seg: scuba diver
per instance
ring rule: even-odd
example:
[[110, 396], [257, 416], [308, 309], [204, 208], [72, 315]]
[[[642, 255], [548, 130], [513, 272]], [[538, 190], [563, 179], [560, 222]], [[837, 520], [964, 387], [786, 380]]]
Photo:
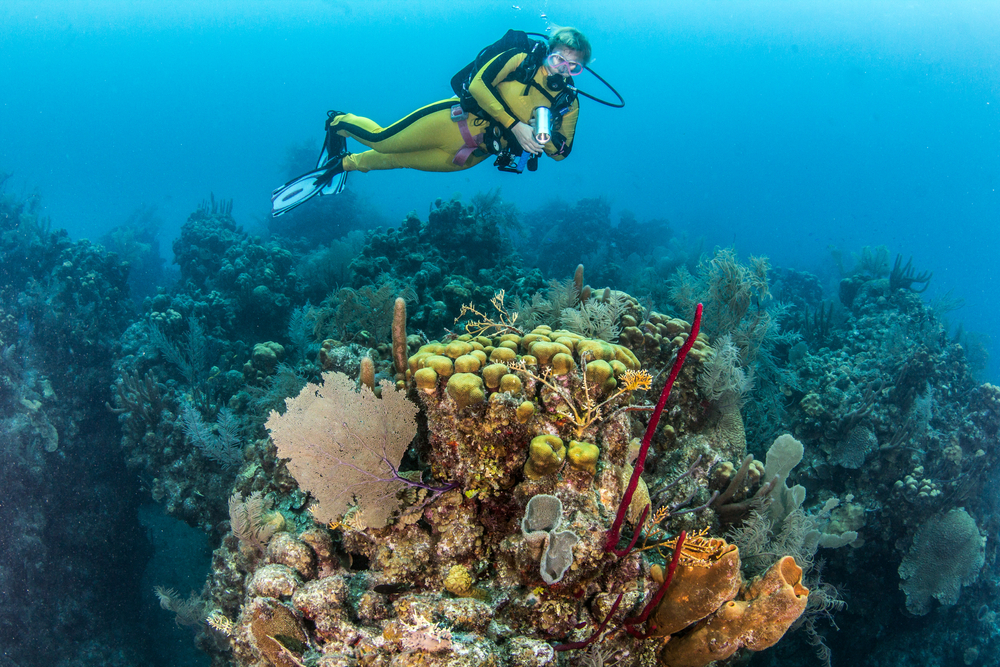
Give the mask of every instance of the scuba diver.
[[[591, 47], [585, 36], [576, 28], [564, 27], [554, 30], [546, 43], [529, 38], [529, 33], [512, 30], [495, 43], [483, 49], [475, 60], [452, 78], [452, 87], [458, 96], [424, 106], [386, 128], [367, 118], [339, 111], [328, 111], [325, 141], [316, 169], [285, 184], [272, 193], [272, 215], [279, 216], [319, 194], [336, 194], [343, 190], [348, 172], [406, 168], [436, 172], [453, 172], [471, 168], [493, 155], [499, 170], [516, 173], [537, 168], [537, 156], [544, 153], [558, 161], [566, 158], [571, 150], [579, 113], [578, 93], [614, 108], [625, 105], [620, 95], [594, 72], [595, 76], [618, 96], [621, 104], [607, 103], [576, 89], [571, 80], [584, 71], [591, 58]], [[351, 137], [371, 149], [360, 153], [347, 152], [346, 138]]]

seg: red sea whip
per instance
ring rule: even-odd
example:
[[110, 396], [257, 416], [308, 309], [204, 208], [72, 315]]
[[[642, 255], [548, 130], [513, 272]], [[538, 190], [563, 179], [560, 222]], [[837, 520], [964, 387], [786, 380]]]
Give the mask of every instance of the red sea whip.
[[[621, 527], [643, 470], [645, 461], [652, 438], [674, 383], [682, 367], [687, 355], [699, 333], [703, 308], [702, 304], [697, 304], [695, 315], [688, 338], [679, 351], [665, 386], [647, 427], [631, 478], [620, 505], [614, 522], [607, 534], [605, 552], [612, 552], [621, 559], [631, 551], [641, 531], [641, 526], [649, 510], [648, 505], [644, 510], [631, 542], [624, 550], [614, 549], [620, 538]], [[629, 634], [638, 638], [645, 638], [650, 635], [637, 632], [633, 626], [644, 623], [662, 599], [671, 583], [678, 564], [685, 539], [687, 534], [683, 531], [679, 535], [664, 581], [638, 617], [626, 619], [623, 626]], [[582, 649], [598, 639], [611, 619], [621, 602], [624, 594], [619, 594], [611, 609], [602, 622], [587, 640], [557, 645], [553, 650], [560, 651]]]
[[[686, 356], [697, 338], [700, 328], [703, 306], [698, 304], [688, 337], [678, 353], [667, 381], [645, 432], [633, 472], [611, 528], [607, 532], [605, 551], [613, 553], [620, 558], [625, 556], [631, 549], [632, 545], [620, 551], [615, 548], [620, 538], [621, 528], [638, 484], [652, 439], [674, 383], [684, 363]], [[640, 525], [648, 511], [648, 506], [644, 512]]]

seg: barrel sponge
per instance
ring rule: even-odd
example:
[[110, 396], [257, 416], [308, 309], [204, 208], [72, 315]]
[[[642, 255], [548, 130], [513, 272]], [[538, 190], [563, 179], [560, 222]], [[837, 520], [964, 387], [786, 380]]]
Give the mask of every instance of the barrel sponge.
[[[257, 598], [245, 613], [250, 619], [249, 625], [256, 647], [271, 665], [285, 665], [299, 662], [298, 658], [285, 644], [295, 647], [305, 647], [308, 640], [294, 612], [276, 600], [269, 598]], [[284, 642], [279, 642], [275, 637], [281, 637]]]
[[446, 388], [448, 393], [455, 401], [460, 409], [483, 402], [485, 399], [485, 395], [482, 378], [476, 374], [470, 373], [455, 373], [449, 380]]
[[571, 531], [557, 531], [562, 523], [563, 504], [558, 497], [546, 494], [538, 494], [529, 499], [521, 525], [522, 531], [525, 541], [536, 546], [543, 545], [540, 566], [540, 573], [545, 583], [551, 585], [560, 581], [573, 562], [573, 548], [580, 538]]
[[667, 667], [704, 667], [714, 661], [726, 659], [742, 647], [758, 652], [774, 645], [805, 609], [809, 591], [801, 582], [802, 571], [791, 556], [786, 556], [773, 565], [765, 574], [750, 584], [740, 600], [727, 601], [712, 615], [698, 623], [688, 632], [672, 637], [660, 654], [660, 665]]
[[657, 608], [654, 617], [657, 636], [671, 635], [706, 617], [737, 596], [743, 582], [740, 573], [739, 548], [720, 539], [709, 538], [694, 551], [684, 551], [685, 558], [678, 564], [674, 577], [663, 599]]
[[805, 609], [810, 591], [802, 582], [802, 569], [791, 556], [785, 556], [778, 561], [766, 572], [752, 582], [742, 596], [748, 601], [746, 617], [749, 621], [744, 631], [744, 646], [753, 651], [760, 651], [770, 647], [777, 643], [789, 628], [801, 615]]
[[533, 438], [529, 446], [529, 457], [524, 466], [524, 476], [530, 480], [536, 480], [555, 472], [560, 468], [566, 458], [566, 448], [561, 438], [553, 435], [540, 435]]
[[931, 609], [931, 598], [937, 598], [942, 605], [949, 606], [957, 603], [963, 585], [969, 585], [976, 580], [985, 561], [985, 538], [981, 535], [974, 519], [962, 507], [930, 517], [917, 531], [913, 543], [898, 569], [902, 581], [899, 587], [907, 594], [906, 609], [917, 616], [928, 614]]
[[[651, 506], [651, 500], [646, 482], [640, 477], [628, 509], [628, 518], [632, 523], [639, 524], [645, 510]], [[627, 477], [631, 478], [631, 472]]]
[[548, 534], [548, 544], [543, 553], [540, 564], [540, 573], [546, 584], [551, 585], [561, 581], [566, 571], [572, 564], [574, 559], [573, 548], [580, 538], [571, 531], [553, 531]]
[[[522, 532], [527, 539], [540, 539], [547, 533], [556, 529], [561, 525], [563, 508], [561, 500], [556, 496], [545, 494], [537, 494], [528, 501], [521, 524]], [[536, 534], [542, 533], [541, 537]]]

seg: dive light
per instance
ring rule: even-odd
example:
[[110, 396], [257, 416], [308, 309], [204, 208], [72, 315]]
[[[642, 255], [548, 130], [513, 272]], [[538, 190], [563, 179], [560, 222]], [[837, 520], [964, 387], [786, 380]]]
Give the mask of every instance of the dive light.
[[532, 126], [534, 137], [539, 143], [544, 144], [548, 143], [551, 138], [552, 120], [550, 108], [543, 106], [538, 106], [533, 110]]

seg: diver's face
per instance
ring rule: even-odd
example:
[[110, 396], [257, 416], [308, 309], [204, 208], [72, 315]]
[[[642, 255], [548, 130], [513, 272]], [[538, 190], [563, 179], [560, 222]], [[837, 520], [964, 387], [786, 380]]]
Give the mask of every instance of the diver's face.
[[582, 72], [584, 62], [582, 53], [576, 50], [563, 46], [557, 46], [547, 58], [545, 62], [546, 75], [551, 76], [558, 74], [564, 76], [574, 76]]

